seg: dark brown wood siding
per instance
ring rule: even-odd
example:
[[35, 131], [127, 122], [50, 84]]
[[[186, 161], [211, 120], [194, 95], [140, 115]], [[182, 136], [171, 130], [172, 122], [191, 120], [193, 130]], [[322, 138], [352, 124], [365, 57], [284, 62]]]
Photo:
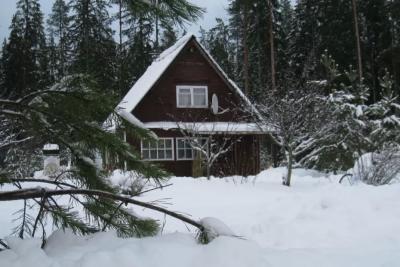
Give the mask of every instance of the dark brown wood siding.
[[[205, 58], [192, 40], [186, 46], [171, 65], [147, 94], [140, 102], [133, 111], [134, 115], [143, 122], [160, 121], [171, 121], [175, 120], [180, 121], [240, 121], [242, 112], [238, 111], [241, 101], [239, 97], [226, 83], [218, 74], [209, 62]], [[208, 102], [210, 106], [213, 93], [217, 95], [221, 109], [225, 109], [229, 108], [232, 112], [227, 112], [220, 115], [214, 115], [209, 108], [177, 108], [176, 97], [176, 85], [202, 85], [208, 87]]]
[[[241, 175], [245, 176], [258, 174], [260, 171], [260, 135], [231, 135], [229, 136], [222, 136], [225, 138], [230, 138], [234, 144], [231, 150], [219, 158], [212, 168], [211, 171], [212, 175], [219, 177], [234, 175]], [[195, 176], [193, 168], [193, 160], [177, 160], [176, 143], [176, 138], [182, 137], [179, 131], [168, 131], [157, 129], [153, 131], [160, 137], [167, 138], [174, 138], [174, 144], [173, 148], [174, 152], [174, 160], [162, 161], [152, 161], [170, 173], [177, 176]], [[140, 141], [133, 138], [128, 138], [128, 142], [134, 146], [139, 152], [141, 148]], [[217, 135], [213, 138], [223, 138]], [[202, 176], [206, 174], [204, 169]]]

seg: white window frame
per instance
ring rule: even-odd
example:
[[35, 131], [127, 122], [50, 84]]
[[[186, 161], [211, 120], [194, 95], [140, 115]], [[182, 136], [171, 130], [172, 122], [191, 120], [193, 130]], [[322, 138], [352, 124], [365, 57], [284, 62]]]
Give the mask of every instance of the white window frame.
[[[176, 86], [176, 106], [179, 108], [207, 108], [208, 106], [208, 86], [187, 85], [186, 85], [180, 85]], [[190, 89], [191, 101], [191, 105], [189, 106], [179, 105], [179, 95], [180, 89]], [[194, 89], [205, 89], [205, 105], [194, 105], [194, 92], [193, 94]]]
[[[207, 140], [207, 138], [205, 137], [182, 137], [178, 138], [177, 136], [175, 144], [176, 152], [176, 160], [179, 161], [190, 160], [194, 160], [195, 158], [195, 154], [199, 152], [194, 149], [189, 145], [191, 147], [187, 148], [187, 147], [182, 148], [178, 148], [178, 141], [181, 140], [185, 140], [183, 141], [190, 139], [202, 139]], [[186, 152], [185, 153], [185, 157], [183, 158], [179, 158], [179, 150], [185, 150], [190, 149], [191, 149], [192, 153], [192, 157], [190, 158], [186, 157]], [[209, 148], [207, 148], [207, 152], [209, 153]]]
[[[170, 149], [166, 149], [168, 148], [165, 146], [164, 147], [164, 155], [166, 155], [166, 150], [172, 150], [171, 157], [171, 158], [158, 159], [159, 148], [158, 150], [158, 143], [157, 146], [156, 152], [157, 154], [157, 159], [155, 159], [151, 158], [151, 153], [149, 153], [149, 158], [145, 159], [144, 160], [143, 155], [144, 147], [143, 140], [141, 140], [141, 157], [143, 161], [174, 161], [175, 157], [174, 144], [174, 138], [159, 138], [155, 141], [157, 142], [162, 140], [164, 141], [164, 145], [166, 140], [170, 140], [171, 141], [171, 145]], [[151, 152], [150, 146], [147, 148], [144, 149]]]

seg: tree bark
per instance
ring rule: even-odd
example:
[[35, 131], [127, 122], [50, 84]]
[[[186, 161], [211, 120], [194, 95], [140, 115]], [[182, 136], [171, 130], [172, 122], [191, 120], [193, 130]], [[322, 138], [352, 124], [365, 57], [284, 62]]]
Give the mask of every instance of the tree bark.
[[288, 186], [290, 186], [291, 182], [293, 159], [293, 154], [292, 149], [293, 148], [289, 147], [287, 153], [287, 159], [288, 163], [287, 168], [287, 174], [284, 182], [283, 185]]
[[268, 0], [269, 12], [269, 35], [270, 53], [271, 73], [271, 82], [272, 90], [275, 91], [276, 89], [276, 73], [274, 45], [274, 41], [273, 24], [273, 7], [272, 0]]
[[248, 10], [246, 2], [244, 5], [244, 10], [243, 29], [243, 50], [244, 48], [243, 55], [243, 69], [244, 85], [245, 93], [248, 97], [250, 93], [249, 72], [249, 58], [248, 37], [247, 33], [248, 27]]
[[353, 13], [354, 25], [355, 34], [356, 42], [357, 56], [358, 70], [358, 74], [360, 82], [361, 84], [363, 75], [362, 68], [362, 61], [361, 52], [360, 39], [358, 22], [357, 15], [357, 7], [356, 0], [352, 0]]

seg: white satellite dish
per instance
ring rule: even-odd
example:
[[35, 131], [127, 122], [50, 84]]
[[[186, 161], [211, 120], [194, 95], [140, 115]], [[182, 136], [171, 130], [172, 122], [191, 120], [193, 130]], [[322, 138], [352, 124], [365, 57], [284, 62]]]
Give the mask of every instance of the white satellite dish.
[[218, 98], [216, 94], [213, 94], [212, 96], [211, 109], [213, 113], [214, 114], [218, 114], [219, 105], [218, 102]]

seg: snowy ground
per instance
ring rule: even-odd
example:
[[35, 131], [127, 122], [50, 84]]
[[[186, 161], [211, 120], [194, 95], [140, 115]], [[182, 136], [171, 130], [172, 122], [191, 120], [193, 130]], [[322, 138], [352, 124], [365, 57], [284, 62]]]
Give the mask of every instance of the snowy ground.
[[[362, 267], [391, 266], [400, 266], [400, 183], [377, 187], [360, 184], [348, 186], [338, 184], [338, 176], [325, 176], [319, 173], [300, 169], [295, 170], [292, 187], [288, 188], [281, 185], [281, 178], [285, 170], [280, 168], [267, 170], [256, 177], [251, 177], [246, 180], [240, 177], [206, 180], [207, 179], [172, 178], [169, 182], [174, 184], [161, 191], [152, 191], [139, 199], [151, 202], [158, 199], [158, 203], [172, 210], [190, 214], [195, 220], [210, 216], [221, 219], [237, 234], [247, 239], [243, 240], [224, 237], [218, 238], [206, 246], [194, 244], [194, 229], [174, 219], [167, 217], [162, 236], [144, 239], [118, 239], [111, 233], [102, 233], [89, 238], [79, 238], [57, 233], [51, 246], [43, 252], [39, 248], [31, 249], [34, 241], [25, 241], [14, 246], [18, 249], [0, 253], [0, 266], [28, 266], [35, 262], [37, 266], [83, 266], [87, 267], [118, 266], [183, 266], [282, 266], [286, 267], [295, 266], [315, 267], [326, 266], [358, 266]], [[9, 225], [7, 217], [12, 209], [0, 202], [0, 236], [4, 236]], [[148, 210], [136, 209], [138, 213], [164, 221], [164, 216]], [[36, 252], [26, 254], [27, 249]], [[10, 242], [20, 243], [17, 239]]]

